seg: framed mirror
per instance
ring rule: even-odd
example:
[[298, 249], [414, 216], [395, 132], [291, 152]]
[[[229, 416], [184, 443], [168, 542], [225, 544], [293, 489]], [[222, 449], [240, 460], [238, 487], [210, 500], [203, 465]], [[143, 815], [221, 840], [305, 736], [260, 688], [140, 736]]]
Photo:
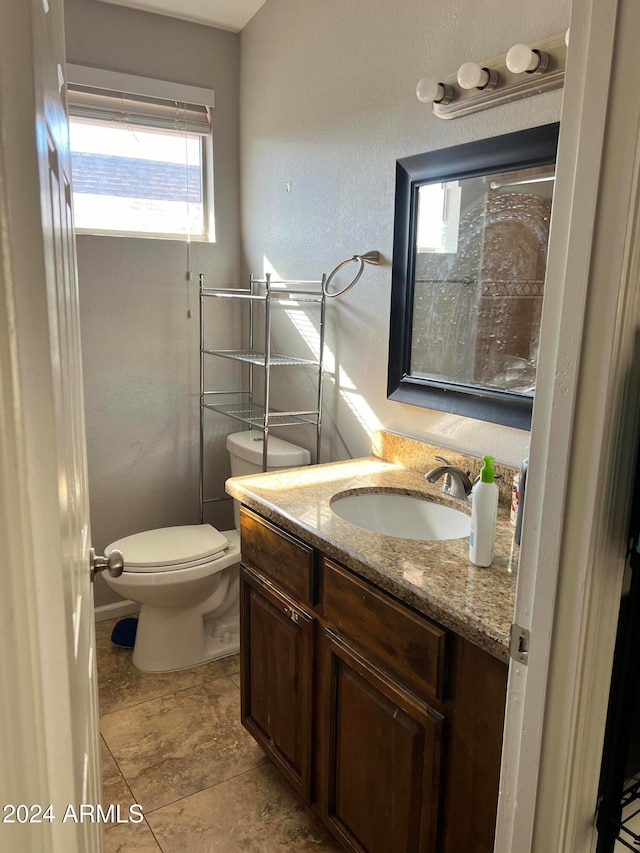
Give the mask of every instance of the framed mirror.
[[529, 430], [534, 394], [559, 127], [557, 123], [397, 160], [388, 385], [389, 399]]

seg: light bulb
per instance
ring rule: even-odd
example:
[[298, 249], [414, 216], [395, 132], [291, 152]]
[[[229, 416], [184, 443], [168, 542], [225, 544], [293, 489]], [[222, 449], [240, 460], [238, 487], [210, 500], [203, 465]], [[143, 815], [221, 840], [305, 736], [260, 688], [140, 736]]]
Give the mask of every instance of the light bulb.
[[507, 53], [505, 60], [508, 70], [516, 74], [527, 72], [534, 72], [539, 68], [541, 60], [540, 54], [532, 49], [526, 44], [519, 43], [511, 47]]
[[431, 78], [422, 78], [418, 83], [416, 87], [416, 95], [419, 100], [424, 103], [434, 103], [446, 105], [452, 101], [453, 91], [451, 86], [441, 83]]
[[443, 93], [443, 85], [431, 78], [422, 78], [418, 83], [416, 87], [416, 95], [419, 100], [424, 103], [431, 103], [439, 100]]
[[466, 62], [458, 69], [457, 76], [458, 83], [464, 89], [470, 90], [474, 88], [483, 89], [490, 83], [491, 79], [490, 73], [488, 69], [482, 67], [474, 62]]

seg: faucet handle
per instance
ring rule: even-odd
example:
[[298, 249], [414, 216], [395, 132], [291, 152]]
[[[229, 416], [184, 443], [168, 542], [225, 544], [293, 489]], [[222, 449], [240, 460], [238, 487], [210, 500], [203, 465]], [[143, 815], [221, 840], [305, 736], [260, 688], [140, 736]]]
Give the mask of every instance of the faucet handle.
[[438, 455], [434, 456], [435, 460], [440, 462], [448, 466], [452, 465], [451, 464], [447, 459], [442, 456]]

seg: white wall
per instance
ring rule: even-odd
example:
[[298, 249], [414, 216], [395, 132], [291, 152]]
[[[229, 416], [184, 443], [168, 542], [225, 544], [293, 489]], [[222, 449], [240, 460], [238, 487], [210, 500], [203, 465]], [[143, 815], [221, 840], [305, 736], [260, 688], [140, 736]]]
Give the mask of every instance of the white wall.
[[[246, 269], [260, 274], [268, 263], [283, 278], [316, 278], [356, 252], [378, 249], [384, 255], [384, 266], [368, 267], [350, 295], [329, 304], [327, 344], [336, 361], [326, 380], [325, 459], [368, 454], [371, 430], [378, 425], [473, 453], [491, 453], [503, 462], [518, 465], [528, 451], [529, 433], [388, 401], [386, 394], [395, 168], [396, 158], [559, 120], [562, 93], [543, 95], [453, 121], [440, 120], [415, 98], [415, 84], [423, 76], [443, 77], [455, 71], [463, 61], [504, 53], [515, 41], [533, 41], [564, 30], [568, 23], [569, 1], [543, 0], [535, 4], [497, 0], [485, 5], [454, 0], [444, 6], [429, 0], [349, 0], [269, 0], [241, 33], [241, 166], [243, 247]], [[299, 328], [287, 320], [280, 328], [281, 346], [309, 352]], [[294, 400], [307, 381], [288, 386], [286, 394]], [[313, 436], [297, 434], [309, 447]]]
[[[81, 235], [77, 241], [93, 544], [99, 552], [111, 541], [139, 530], [198, 521], [198, 319], [197, 272], [205, 272], [209, 285], [228, 286], [238, 283], [240, 255], [238, 120], [239, 35], [91, 0], [65, 0], [67, 62], [215, 89], [216, 103], [214, 114], [216, 244], [192, 244], [193, 283], [186, 283], [187, 255], [185, 242]], [[233, 430], [233, 422], [211, 416], [209, 495], [221, 497], [228, 467], [223, 435]], [[221, 346], [230, 345], [240, 336], [237, 321], [229, 311], [218, 310], [210, 323]], [[233, 525], [230, 503], [214, 505], [209, 521], [223, 528]], [[96, 604], [117, 599], [100, 579], [96, 587]], [[230, 379], [228, 367], [219, 380], [225, 384]]]

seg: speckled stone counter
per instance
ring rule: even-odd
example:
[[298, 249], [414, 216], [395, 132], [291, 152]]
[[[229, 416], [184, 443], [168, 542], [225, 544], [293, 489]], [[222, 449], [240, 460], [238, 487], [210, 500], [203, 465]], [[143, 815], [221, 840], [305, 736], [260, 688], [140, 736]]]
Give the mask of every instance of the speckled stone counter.
[[417, 495], [460, 509], [462, 503], [441, 494], [441, 483], [430, 486], [422, 474], [374, 457], [358, 459], [278, 472], [233, 478], [226, 482], [227, 492], [249, 507], [374, 584], [504, 661], [508, 660], [509, 630], [513, 618], [515, 595], [515, 573], [519, 549], [513, 542], [513, 531], [505, 505], [499, 508], [495, 561], [491, 568], [477, 568], [468, 561], [468, 539], [429, 541], [402, 539], [370, 532], [341, 519], [331, 511], [330, 502], [337, 494], [361, 489]]

